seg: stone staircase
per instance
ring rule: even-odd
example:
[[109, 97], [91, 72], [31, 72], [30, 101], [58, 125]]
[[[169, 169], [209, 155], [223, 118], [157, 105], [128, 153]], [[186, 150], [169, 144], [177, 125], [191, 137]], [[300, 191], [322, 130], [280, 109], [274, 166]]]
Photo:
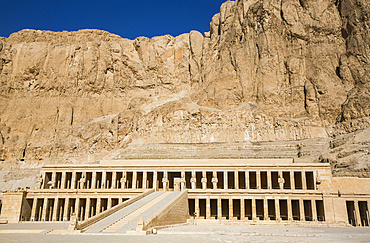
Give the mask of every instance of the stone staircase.
[[158, 192], [154, 192], [138, 201], [132, 204], [125, 207], [120, 210], [96, 223], [88, 228], [84, 233], [88, 234], [107, 233], [117, 233], [124, 234], [130, 232], [134, 232], [141, 218], [144, 222], [149, 220], [162, 211], [169, 205], [168, 203], [174, 200], [184, 192], [168, 192], [160, 191]]

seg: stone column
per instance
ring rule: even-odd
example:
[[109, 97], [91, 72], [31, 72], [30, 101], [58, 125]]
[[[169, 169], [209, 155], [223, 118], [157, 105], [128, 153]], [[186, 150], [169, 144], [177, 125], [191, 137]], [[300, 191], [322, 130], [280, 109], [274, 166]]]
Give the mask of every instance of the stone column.
[[305, 171], [303, 171], [301, 172], [302, 176], [302, 188], [303, 190], [307, 190], [307, 186], [306, 179]]
[[245, 171], [245, 181], [246, 189], [250, 189], [249, 180], [249, 171]]
[[103, 171], [102, 174], [101, 189], [106, 189], [107, 177], [106, 171]]
[[313, 221], [317, 221], [317, 216], [316, 207], [316, 203], [314, 199], [311, 200], [312, 214], [312, 219]]
[[80, 198], [76, 198], [75, 205], [75, 215], [78, 221], [79, 221], [81, 220], [79, 216], [81, 215], [79, 215], [80, 213], [80, 207], [79, 209], [80, 203]]
[[258, 170], [256, 172], [256, 179], [257, 185], [257, 189], [261, 189], [261, 172], [262, 171]]
[[229, 219], [233, 219], [233, 201], [230, 197], [229, 200]]
[[241, 217], [240, 215], [242, 221], [243, 220], [245, 219], [245, 202], [244, 198], [241, 198], [240, 205], [241, 209], [240, 207], [241, 212], [240, 210]]
[[101, 197], [98, 197], [97, 199], [96, 210], [96, 214], [99, 214], [101, 209]]
[[292, 210], [292, 206], [291, 199], [287, 199], [287, 209], [288, 213], [287, 211], [288, 216], [288, 220], [292, 221], [293, 219]]
[[163, 177], [162, 179], [163, 189], [165, 191], [169, 190], [168, 189], [168, 182], [167, 177]]
[[111, 208], [112, 206], [112, 198], [110, 197], [108, 197], [107, 202], [108, 200], [107, 205], [107, 210]]
[[192, 177], [190, 181], [191, 183], [191, 187], [192, 189], [196, 189], [196, 172], [194, 171], [192, 171]]
[[52, 189], [56, 189], [57, 188], [56, 181], [56, 171], [53, 171], [52, 174], [51, 183], [52, 181], [50, 189], [51, 188]]
[[300, 220], [303, 221], [305, 220], [304, 208], [304, 204], [303, 199], [299, 199], [299, 203], [300, 207], [299, 205], [300, 209]]
[[143, 184], [143, 189], [147, 189], [147, 172], [145, 171], [143, 171], [143, 179], [142, 186]]
[[281, 221], [280, 210], [279, 199], [276, 199], [275, 197], [275, 207], [276, 219], [277, 221]]
[[357, 226], [361, 226], [361, 219], [359, 207], [357, 199], [356, 201], [354, 201], [355, 210], [356, 224]]
[[132, 184], [132, 189], [136, 189], [137, 179], [137, 171], [133, 171]]
[[31, 213], [31, 216], [30, 221], [35, 221], [35, 217], [37, 204], [37, 199], [39, 198], [35, 198], [34, 197], [33, 202]]
[[58, 200], [59, 200], [57, 196], [54, 200], [54, 204], [53, 209], [52, 217], [51, 221], [56, 221], [58, 208]]
[[169, 188], [167, 187], [169, 187], [168, 172], [166, 171], [164, 171], [163, 174], [165, 180], [165, 184], [163, 185], [165, 189], [166, 192]]
[[267, 171], [267, 185], [268, 189], [272, 189], [272, 182], [271, 171]]
[[239, 175], [238, 171], [235, 171], [234, 173], [234, 177], [235, 183], [234, 181], [235, 187], [235, 189], [239, 189]]
[[153, 187], [155, 190], [156, 192], [158, 190], [158, 186], [157, 179], [158, 181], [157, 176], [157, 171], [154, 171], [153, 174]]
[[295, 171], [290, 171], [290, 175], [291, 187], [292, 190], [295, 189], [294, 173], [294, 172]]
[[195, 198], [195, 207], [196, 217], [198, 218], [200, 214], [199, 205], [199, 198]]
[[180, 190], [182, 191], [186, 190], [186, 182], [185, 175], [185, 171], [181, 171], [181, 175], [180, 186]]
[[76, 183], [76, 172], [74, 172], [76, 171], [72, 172], [71, 185], [71, 189], [78, 189], [75, 187]]
[[221, 198], [217, 198], [217, 217], [220, 221], [222, 217], [222, 206], [221, 202], [222, 204]]
[[96, 182], [97, 172], [95, 171], [92, 172], [91, 188], [92, 189], [96, 189]]
[[283, 177], [283, 172], [281, 171], [278, 172], [278, 177], [279, 189], [282, 190], [284, 189], [284, 185], [285, 181]]
[[86, 198], [85, 214], [85, 220], [89, 218], [90, 210], [91, 200], [89, 196], [88, 198]]
[[63, 189], [66, 189], [66, 172], [64, 171], [62, 172], [61, 183], [61, 187], [59, 188]]
[[268, 213], [268, 201], [265, 197], [263, 200], [264, 204], [264, 220], [268, 220], [270, 219]]
[[218, 179], [217, 177], [213, 177], [212, 179], [213, 189], [217, 190], [215, 189], [217, 189]]
[[114, 171], [112, 173], [112, 183], [111, 187], [112, 189], [116, 189], [117, 187], [117, 173], [118, 172]]
[[227, 178], [228, 180], [227, 176], [228, 178], [227, 171], [224, 171], [224, 179], [223, 177], [224, 181], [224, 189], [228, 189], [228, 181]]
[[256, 199], [252, 199], [252, 219], [255, 220], [257, 219], [256, 208]]
[[43, 207], [43, 209], [41, 213], [42, 217], [41, 215], [41, 221], [45, 221], [46, 220], [47, 206], [48, 198], [44, 198]]
[[208, 196], [206, 199], [206, 219], [210, 219], [211, 215], [210, 200], [210, 199]]
[[201, 178], [202, 188], [203, 190], [207, 189], [207, 184], [206, 171], [203, 171], [202, 174], [202, 180]]
[[69, 198], [65, 198], [65, 202], [63, 216], [63, 221], [68, 221], [68, 214], [69, 202]]

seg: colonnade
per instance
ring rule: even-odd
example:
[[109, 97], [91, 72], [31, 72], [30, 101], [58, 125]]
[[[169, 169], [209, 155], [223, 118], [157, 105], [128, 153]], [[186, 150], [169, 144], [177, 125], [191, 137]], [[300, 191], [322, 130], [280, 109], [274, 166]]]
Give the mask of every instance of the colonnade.
[[46, 197], [44, 198], [38, 197], [30, 199], [27, 199], [27, 204], [28, 210], [24, 211], [22, 217], [22, 221], [69, 221], [72, 215], [75, 214], [77, 218], [77, 220], [82, 221], [102, 212], [125, 201], [130, 198], [120, 197], [88, 197], [84, 198], [80, 197], [73, 198], [69, 197], [64, 198], [62, 197]]
[[143, 171], [138, 170], [126, 171], [81, 171], [43, 172], [40, 176], [37, 182], [38, 189], [146, 189], [150, 188], [163, 189], [174, 189], [175, 185], [174, 178], [179, 178], [178, 181], [182, 190], [186, 188], [189, 189], [283, 189], [306, 190], [317, 190], [321, 182], [313, 171], [304, 170], [300, 171], [294, 170], [225, 170], [221, 171], [217, 170], [167, 171]]
[[287, 220], [310, 221], [325, 221], [325, 216], [324, 203], [322, 199], [298, 198], [281, 199], [277, 198], [257, 197], [250, 198], [225, 197], [222, 196], [218, 197], [197, 197], [189, 199], [189, 214], [195, 218], [210, 219], [222, 219], [245, 220]]

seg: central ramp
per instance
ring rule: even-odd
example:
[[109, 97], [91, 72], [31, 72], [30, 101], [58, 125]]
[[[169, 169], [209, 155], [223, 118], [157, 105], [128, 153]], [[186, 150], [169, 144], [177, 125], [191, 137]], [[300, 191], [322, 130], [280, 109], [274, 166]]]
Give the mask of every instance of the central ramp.
[[170, 206], [171, 202], [174, 202], [183, 192], [171, 192], [157, 191], [159, 192], [154, 192], [139, 200], [125, 207], [103, 219], [88, 228], [84, 233], [119, 233], [123, 234], [129, 231], [135, 231], [140, 218], [148, 222], [157, 215], [166, 210], [166, 208]]

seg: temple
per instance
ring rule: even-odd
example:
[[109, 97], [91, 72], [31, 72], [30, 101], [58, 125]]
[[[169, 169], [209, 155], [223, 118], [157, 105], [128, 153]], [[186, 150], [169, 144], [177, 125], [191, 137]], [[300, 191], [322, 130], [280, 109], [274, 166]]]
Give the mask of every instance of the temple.
[[74, 229], [86, 232], [122, 232], [124, 227], [130, 221], [134, 221], [133, 226], [124, 229], [128, 232], [141, 224], [140, 232], [155, 227], [188, 222], [223, 222], [228, 221], [261, 223], [266, 222], [335, 225], [369, 226], [370, 179], [349, 177], [332, 177], [330, 165], [323, 163], [298, 163], [293, 159], [283, 159], [134, 159], [104, 160], [96, 164], [84, 164], [48, 165], [43, 167], [37, 180], [37, 188], [3, 193], [0, 219], [7, 222], [34, 221], [75, 221]]

